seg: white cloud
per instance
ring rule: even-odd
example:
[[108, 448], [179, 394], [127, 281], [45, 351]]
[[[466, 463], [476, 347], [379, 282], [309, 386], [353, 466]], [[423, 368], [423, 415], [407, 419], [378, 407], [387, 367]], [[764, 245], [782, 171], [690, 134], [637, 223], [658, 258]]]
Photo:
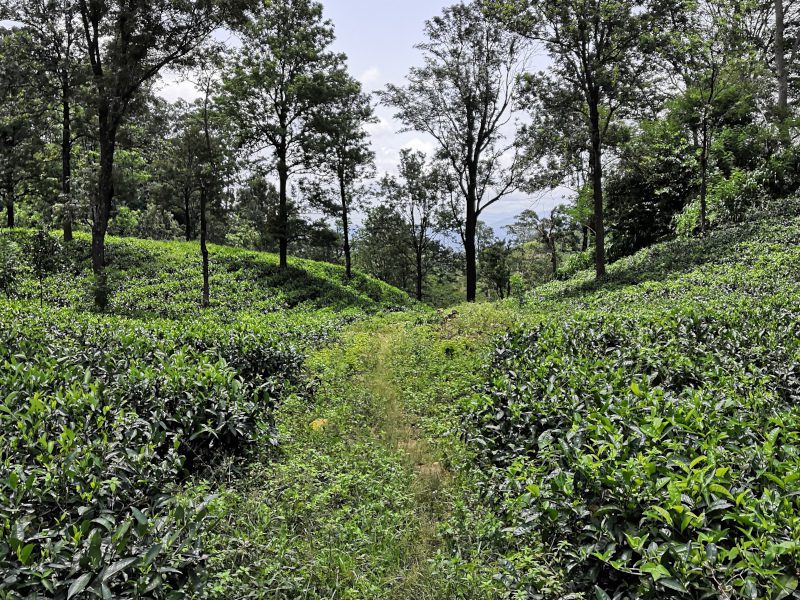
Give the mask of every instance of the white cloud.
[[200, 93], [194, 84], [174, 73], [167, 72], [161, 79], [158, 88], [158, 94], [163, 98], [170, 102], [175, 102], [179, 100], [183, 100], [187, 102], [191, 102], [200, 97]]
[[419, 138], [413, 138], [407, 142], [401, 147], [404, 149], [409, 149], [422, 152], [430, 158], [436, 151], [436, 146], [432, 141]]
[[376, 84], [380, 83], [382, 74], [379, 68], [373, 66], [369, 68], [360, 75], [358, 79], [365, 88], [374, 88]]

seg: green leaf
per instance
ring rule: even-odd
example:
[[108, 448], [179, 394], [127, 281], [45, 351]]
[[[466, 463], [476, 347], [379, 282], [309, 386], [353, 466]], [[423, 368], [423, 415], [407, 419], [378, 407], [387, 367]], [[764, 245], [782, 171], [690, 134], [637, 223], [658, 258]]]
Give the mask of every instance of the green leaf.
[[133, 506], [131, 509], [133, 515], [136, 519], [141, 525], [145, 525], [149, 522], [147, 516], [143, 514], [140, 510]]
[[791, 595], [798, 587], [798, 579], [790, 575], [784, 575], [778, 579], [776, 590], [777, 594], [773, 600], [783, 600]]
[[610, 596], [602, 589], [600, 587], [596, 586], [595, 586], [594, 590], [595, 592], [595, 596], [596, 600], [611, 600]]
[[644, 573], [650, 574], [654, 581], [658, 581], [665, 578], [669, 578], [671, 574], [664, 566], [658, 563], [646, 563], [639, 568]]
[[660, 506], [655, 506], [651, 507], [651, 510], [661, 517], [668, 525], [673, 526], [673, 522], [672, 518], [670, 514], [667, 510]]
[[18, 548], [17, 553], [18, 557], [20, 561], [23, 565], [27, 565], [29, 561], [31, 555], [34, 548], [34, 544], [28, 544], [21, 548]]
[[683, 593], [688, 593], [688, 590], [677, 580], [673, 578], [660, 579], [659, 584], [663, 587], [675, 591]]
[[150, 565], [162, 550], [163, 546], [157, 543], [151, 546], [148, 550], [143, 560], [143, 565]]
[[68, 590], [67, 596], [67, 600], [68, 600], [76, 596], [85, 590], [92, 578], [92, 573], [87, 573], [82, 575], [72, 583]]
[[124, 570], [139, 561], [139, 557], [129, 557], [118, 561], [107, 567], [101, 575], [101, 581], [106, 582], [118, 573]]

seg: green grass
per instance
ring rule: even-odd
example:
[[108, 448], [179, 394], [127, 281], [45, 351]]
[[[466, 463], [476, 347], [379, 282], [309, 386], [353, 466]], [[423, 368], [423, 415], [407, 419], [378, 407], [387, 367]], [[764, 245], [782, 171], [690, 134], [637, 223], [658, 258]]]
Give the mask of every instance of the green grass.
[[[93, 596], [252, 598], [643, 598], [798, 598], [800, 513], [800, 218], [783, 215], [712, 233], [705, 239], [664, 243], [610, 266], [608, 279], [598, 285], [589, 272], [538, 288], [524, 299], [435, 311], [414, 306], [399, 292], [360, 275], [348, 282], [338, 267], [298, 261], [283, 275], [272, 256], [213, 247], [212, 310], [200, 311], [196, 246], [112, 239], [111, 317], [87, 311], [91, 289], [84, 238], [65, 253], [60, 272], [44, 279], [45, 308], [38, 309], [39, 283], [25, 268], [14, 299], [0, 304], [5, 432], [0, 475], [0, 567], [17, 578], [0, 581], [6, 597], [61, 592], [82, 577]], [[11, 232], [22, 252], [31, 233]], [[167, 491], [168, 501], [160, 503], [154, 489]]]
[[[348, 279], [339, 267], [298, 260], [281, 272], [275, 256], [212, 246], [212, 307], [200, 309], [201, 268], [197, 245], [111, 238], [108, 243], [110, 303], [107, 315], [92, 312], [88, 238], [81, 236], [65, 247], [24, 229], [0, 232], [0, 248], [5, 300], [0, 300], [0, 524], [0, 597], [182, 597], [205, 588], [208, 576], [206, 539], [215, 518], [208, 512], [218, 474], [256, 453], [269, 452], [279, 441], [277, 416], [283, 403], [309, 402], [312, 396], [304, 361], [307, 353], [331, 341], [346, 324], [371, 314], [411, 305], [405, 294], [361, 274]], [[47, 265], [40, 282], [36, 267]], [[48, 250], [35, 254], [37, 242]]]

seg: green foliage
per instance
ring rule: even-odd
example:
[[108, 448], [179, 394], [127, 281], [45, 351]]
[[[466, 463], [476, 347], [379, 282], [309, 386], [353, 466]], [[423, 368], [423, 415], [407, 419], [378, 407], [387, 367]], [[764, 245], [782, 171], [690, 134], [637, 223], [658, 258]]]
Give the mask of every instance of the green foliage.
[[180, 227], [171, 214], [154, 204], [150, 202], [144, 210], [133, 210], [127, 207], [121, 206], [109, 225], [109, 234], [124, 237], [136, 237], [144, 239], [167, 240], [175, 240], [180, 238], [181, 234]]
[[577, 253], [570, 254], [560, 268], [557, 274], [557, 278], [561, 280], [569, 279], [580, 272], [591, 268], [594, 263], [593, 253], [590, 251], [585, 251]]
[[509, 264], [509, 248], [505, 242], [499, 240], [490, 244], [481, 250], [479, 261], [479, 274], [485, 280], [492, 294], [496, 294], [498, 298], [503, 299], [510, 295], [511, 289], [511, 268]]
[[44, 286], [44, 281], [47, 276], [56, 271], [62, 259], [61, 253], [62, 249], [60, 242], [46, 230], [40, 229], [35, 231], [28, 241], [28, 249], [30, 257], [30, 262], [31, 270], [39, 285], [39, 294], [40, 304], [43, 304]]
[[258, 333], [249, 328], [223, 328], [212, 324], [142, 323], [53, 310], [33, 311], [19, 304], [0, 308], [0, 364], [5, 375], [0, 383], [2, 434], [0, 457], [0, 523], [0, 568], [7, 577], [3, 586], [22, 595], [41, 593], [63, 597], [67, 589], [88, 588], [97, 596], [136, 597], [144, 593], [163, 597], [170, 590], [194, 586], [202, 564], [201, 533], [206, 517], [205, 504], [181, 501], [177, 485], [180, 479], [253, 441], [268, 443], [274, 439], [269, 424], [276, 401], [299, 376], [302, 361], [295, 351], [264, 332]]
[[[603, 289], [590, 282], [588, 272], [572, 281], [544, 286], [531, 295], [530, 325], [518, 328], [499, 341], [485, 383], [471, 400], [463, 426], [467, 442], [479, 458], [488, 497], [521, 545], [542, 542], [556, 552], [568, 591], [602, 597], [677, 598], [688, 592], [694, 597], [786, 598], [795, 590], [800, 512], [798, 479], [800, 430], [797, 389], [800, 384], [798, 328], [800, 222], [795, 217], [789, 224], [767, 221], [714, 233], [708, 240], [665, 244], [614, 264]], [[524, 570], [510, 586], [534, 595], [537, 581], [526, 580]]]
[[21, 256], [21, 250], [18, 244], [4, 237], [0, 237], [0, 288], [8, 299], [10, 297], [21, 274], [19, 264]]
[[[0, 303], [0, 479], [0, 590], [9, 597], [184, 597], [207, 590], [208, 537], [215, 518], [209, 512], [212, 490], [204, 484], [186, 489], [187, 478], [202, 480], [258, 447], [267, 461], [278, 440], [274, 414], [289, 393], [298, 406], [306, 406], [309, 387], [304, 368], [304, 352], [325, 341], [344, 323], [366, 312], [405, 305], [405, 294], [359, 274], [346, 282], [342, 268], [296, 260], [287, 274], [278, 271], [275, 257], [225, 248], [213, 248], [219, 294], [214, 311], [200, 312], [195, 281], [201, 276], [193, 244], [111, 239], [109, 245], [111, 306], [118, 316], [99, 316], [84, 311], [91, 283], [87, 237], [80, 235], [65, 249], [48, 233], [14, 230], [0, 234], [2, 248], [26, 247], [31, 249], [15, 266], [20, 274], [10, 295], [18, 300]], [[43, 297], [54, 306], [35, 308], [32, 299]]]
[[[280, 271], [276, 256], [210, 245], [212, 304], [218, 317], [232, 322], [240, 312], [265, 317], [277, 317], [282, 310], [293, 309], [309, 310], [322, 309], [377, 311], [383, 308], [406, 306], [409, 301], [405, 294], [385, 284], [357, 273], [348, 281], [342, 267], [298, 259], [291, 261], [288, 271]], [[200, 313], [201, 266], [196, 244], [109, 238], [107, 251], [108, 265], [109, 313], [148, 318], [157, 317], [181, 319]], [[53, 272], [42, 271], [45, 298], [59, 306], [84, 307], [92, 288], [91, 266], [88, 259], [90, 246], [89, 237], [79, 233], [72, 244], [52, 256], [63, 257], [63, 268]], [[28, 300], [39, 297], [38, 279], [22, 277], [17, 284], [15, 298]], [[27, 247], [31, 242], [31, 233], [23, 230], [0, 233], [0, 239], [7, 238]], [[53, 244], [59, 242], [51, 236]], [[33, 265], [26, 262], [21, 267]]]

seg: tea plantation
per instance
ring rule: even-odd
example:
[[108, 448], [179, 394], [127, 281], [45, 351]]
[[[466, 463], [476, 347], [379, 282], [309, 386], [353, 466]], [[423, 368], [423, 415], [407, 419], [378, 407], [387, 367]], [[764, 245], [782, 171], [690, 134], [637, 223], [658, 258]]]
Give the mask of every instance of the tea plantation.
[[[480, 384], [465, 394], [457, 415], [457, 426], [478, 466], [476, 485], [503, 526], [486, 534], [502, 537], [499, 579], [508, 593], [530, 598], [796, 598], [800, 565], [800, 219], [784, 216], [715, 232], [707, 240], [675, 241], [652, 248], [614, 265], [602, 287], [586, 276], [544, 286], [527, 297], [509, 332], [495, 345]], [[459, 331], [451, 345], [469, 334]]]
[[8, 298], [0, 302], [0, 597], [111, 598], [509, 598], [560, 599], [799, 598], [800, 540], [800, 219], [788, 211], [695, 239], [662, 243], [614, 264], [600, 285], [586, 272], [501, 303], [471, 305], [439, 312], [413, 305], [401, 292], [359, 274], [349, 282], [338, 267], [296, 260], [282, 273], [273, 256], [212, 247], [212, 308], [199, 310], [200, 262], [194, 245], [123, 240], [111, 241], [110, 309], [104, 316], [85, 311], [91, 292], [86, 238], [39, 255], [35, 249], [51, 243], [26, 230], [0, 234], [0, 244], [23, 265], [1, 279]]
[[295, 260], [287, 272], [279, 272], [275, 257], [214, 247], [211, 309], [202, 313], [198, 307], [201, 273], [195, 246], [116, 239], [108, 246], [112, 268], [110, 317], [86, 312], [91, 292], [88, 239], [82, 236], [64, 248], [51, 236], [19, 230], [1, 234], [4, 295], [0, 310], [0, 597], [114, 597], [184, 596], [191, 590], [201, 590], [206, 557], [202, 540], [209, 523], [207, 498], [189, 498], [183, 493], [190, 478], [207, 476], [227, 457], [245, 454], [251, 446], [275, 446], [274, 413], [288, 393], [305, 394], [304, 354], [308, 348], [325, 341], [344, 324], [365, 313], [408, 305], [404, 294], [361, 275], [347, 282], [340, 268]]

